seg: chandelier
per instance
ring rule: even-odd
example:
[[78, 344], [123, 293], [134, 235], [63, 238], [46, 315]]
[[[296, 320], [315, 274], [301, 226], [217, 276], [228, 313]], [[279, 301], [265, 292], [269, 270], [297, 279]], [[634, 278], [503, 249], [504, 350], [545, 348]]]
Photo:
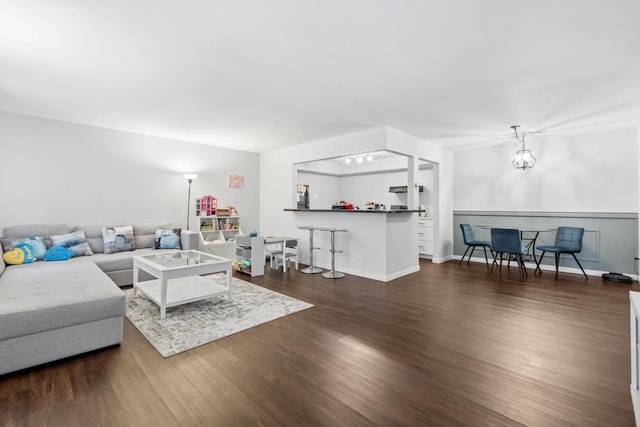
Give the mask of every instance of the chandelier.
[[518, 135], [518, 125], [510, 126], [514, 131], [517, 141], [522, 144], [521, 149], [517, 151], [512, 161], [513, 166], [518, 169], [524, 170], [532, 168], [536, 164], [536, 159], [533, 155], [531, 151], [525, 147], [525, 135], [523, 131], [521, 139]]

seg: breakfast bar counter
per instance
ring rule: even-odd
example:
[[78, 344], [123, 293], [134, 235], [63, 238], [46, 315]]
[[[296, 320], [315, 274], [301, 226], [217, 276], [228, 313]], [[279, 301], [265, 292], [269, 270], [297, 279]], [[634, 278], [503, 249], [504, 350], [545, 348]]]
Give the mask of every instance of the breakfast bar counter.
[[408, 213], [414, 213], [425, 212], [422, 210], [414, 210], [400, 209], [396, 210], [370, 209], [284, 209], [284, 211], [303, 212], [322, 212], [345, 213], [374, 213], [385, 214]]
[[[418, 234], [418, 210], [357, 210], [335, 209], [283, 209], [293, 213], [296, 226], [334, 227], [347, 230], [349, 233], [340, 233], [335, 242], [336, 250], [344, 251], [336, 259], [336, 269], [349, 274], [386, 282], [419, 271]], [[330, 243], [328, 233], [317, 233], [314, 246], [322, 248], [314, 252], [314, 264], [325, 269], [330, 269]], [[308, 239], [307, 235], [301, 236], [301, 248]], [[308, 257], [308, 248], [304, 248], [300, 257]]]

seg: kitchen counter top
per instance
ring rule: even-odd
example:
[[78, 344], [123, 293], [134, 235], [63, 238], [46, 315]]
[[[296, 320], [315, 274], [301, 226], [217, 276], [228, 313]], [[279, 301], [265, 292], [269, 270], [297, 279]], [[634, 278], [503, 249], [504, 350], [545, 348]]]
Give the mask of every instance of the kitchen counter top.
[[324, 212], [347, 213], [375, 213], [386, 214], [409, 213], [416, 213], [425, 212], [422, 210], [380, 210], [358, 209], [349, 210], [343, 209], [297, 209], [293, 208], [291, 209], [285, 208], [284, 211], [301, 212]]
[[[313, 225], [318, 229], [326, 227], [334, 227], [348, 232], [336, 233], [335, 247], [342, 253], [335, 257], [335, 269], [345, 273], [386, 282], [420, 270], [418, 231], [419, 227], [418, 210], [370, 210], [296, 209], [284, 209], [284, 216], [289, 223], [304, 226]], [[317, 232], [314, 238], [314, 246], [322, 249], [314, 252], [314, 261], [317, 267], [328, 269], [331, 264], [330, 242], [331, 237], [329, 232]], [[299, 230], [298, 235], [304, 245], [309, 238], [308, 230]], [[302, 250], [303, 255], [309, 250]]]

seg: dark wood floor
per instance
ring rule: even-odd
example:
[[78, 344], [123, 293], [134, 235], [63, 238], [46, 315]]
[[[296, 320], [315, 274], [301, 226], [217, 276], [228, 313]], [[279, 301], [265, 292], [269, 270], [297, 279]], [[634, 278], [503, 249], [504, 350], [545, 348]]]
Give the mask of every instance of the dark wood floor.
[[628, 290], [640, 290], [638, 286], [607, 284], [598, 277], [562, 274], [557, 282], [549, 272], [520, 281], [516, 267], [488, 279], [484, 263], [458, 266], [456, 261], [440, 265], [421, 260], [421, 272], [385, 284], [351, 276], [335, 281], [296, 272], [270, 272], [252, 282], [311, 303], [314, 307], [164, 360], [127, 319], [125, 323], [123, 345], [29, 370], [0, 377], [0, 425], [67, 426], [109, 425], [156, 426], [374, 426], [634, 426], [630, 394]]

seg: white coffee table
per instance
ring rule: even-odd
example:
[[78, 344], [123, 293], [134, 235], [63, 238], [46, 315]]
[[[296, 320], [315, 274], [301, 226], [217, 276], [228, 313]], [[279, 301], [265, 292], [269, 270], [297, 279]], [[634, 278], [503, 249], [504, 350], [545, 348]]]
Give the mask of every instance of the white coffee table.
[[[139, 291], [160, 307], [160, 319], [164, 319], [166, 314], [166, 308], [226, 294], [230, 302], [232, 298], [231, 292], [232, 276], [232, 260], [194, 250], [162, 252], [156, 254], [133, 256], [133, 282], [134, 296]], [[219, 284], [200, 276], [225, 271], [227, 275], [227, 287]], [[140, 269], [156, 277], [157, 279], [139, 282], [139, 273]]]

